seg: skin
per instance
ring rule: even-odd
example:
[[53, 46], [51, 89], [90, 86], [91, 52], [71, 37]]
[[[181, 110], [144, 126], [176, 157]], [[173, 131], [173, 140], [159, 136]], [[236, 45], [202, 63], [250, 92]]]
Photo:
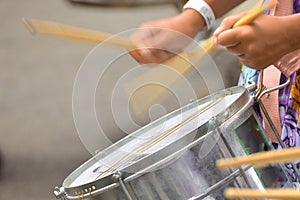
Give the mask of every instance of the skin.
[[263, 15], [256, 19], [253, 24], [232, 29], [231, 28], [235, 22], [239, 20], [245, 13], [244, 13], [226, 18], [221, 24], [214, 34], [214, 39], [216, 44], [226, 47], [229, 52], [239, 57], [240, 61], [247, 66], [257, 69], [263, 69], [276, 62], [283, 56], [291, 52], [300, 48], [300, 15], [294, 15], [281, 17], [275, 16]]
[[[242, 13], [227, 18], [223, 21], [218, 29], [214, 32], [214, 40], [216, 45], [220, 45], [226, 47], [228, 51], [238, 56], [242, 63], [250, 67], [258, 69], [262, 69], [274, 63], [284, 55], [300, 48], [300, 14], [282, 17], [263, 15], [257, 18], [253, 24], [232, 29], [233, 24], [247, 13]], [[186, 38], [193, 38], [205, 27], [205, 22], [201, 15], [196, 11], [192, 9], [186, 9], [184, 12], [174, 17], [166, 19], [144, 23], [140, 28], [147, 28], [142, 31], [138, 31], [133, 35], [132, 39], [138, 48], [129, 53], [140, 63], [161, 63], [169, 59], [179, 53], [188, 45], [191, 40], [187, 40]], [[243, 1], [241, 0], [224, 1], [214, 0], [205, 0], [212, 7], [216, 17], [219, 17]], [[187, 36], [183, 38], [179, 33]]]
[[177, 16], [171, 18], [155, 21], [145, 23], [140, 26], [141, 29], [134, 33], [131, 39], [138, 48], [130, 52], [133, 57], [140, 63], [161, 63], [164, 61], [169, 59], [182, 51], [205, 25], [204, 20], [201, 15], [192, 9], [188, 9]]
[[[202, 16], [196, 11], [192, 9], [187, 9], [180, 14], [176, 16], [169, 18], [145, 23], [140, 26], [141, 29], [137, 31], [133, 34], [132, 39], [133, 43], [137, 46], [137, 49], [131, 51], [130, 53], [138, 62], [143, 63], [161, 63], [169, 59], [182, 51], [192, 40], [203, 27], [205, 27], [205, 21]], [[216, 17], [220, 17], [228, 11], [242, 2], [244, 0], [232, 0], [228, 1], [212, 0], [206, 0], [207, 3], [212, 7]]]

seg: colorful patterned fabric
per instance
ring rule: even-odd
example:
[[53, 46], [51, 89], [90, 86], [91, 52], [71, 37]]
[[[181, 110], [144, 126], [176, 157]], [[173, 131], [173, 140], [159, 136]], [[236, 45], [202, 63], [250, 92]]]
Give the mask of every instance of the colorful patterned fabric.
[[[300, 120], [299, 116], [300, 106], [300, 71], [296, 71], [291, 77], [291, 81], [290, 85], [284, 88], [279, 91], [279, 101], [280, 117], [282, 124], [282, 129], [281, 138], [286, 148], [295, 147], [300, 147], [300, 125], [299, 120]], [[289, 175], [291, 176], [293, 181], [300, 181], [296, 175], [291, 165], [286, 165], [286, 169]], [[283, 76], [281, 76], [281, 84], [287, 79]], [[300, 162], [295, 162], [299, 170], [300, 168]]]
[[[291, 80], [290, 85], [280, 90], [279, 91], [279, 109], [280, 117], [282, 125], [282, 129], [281, 138], [286, 148], [295, 147], [300, 147], [300, 120], [299, 116], [300, 110], [300, 71], [298, 70], [291, 75]], [[239, 84], [242, 85], [247, 85], [251, 82], [257, 82], [257, 78], [259, 73], [258, 71], [247, 67], [243, 67]], [[286, 165], [286, 170], [291, 179], [296, 182], [300, 182], [295, 173], [291, 165]], [[300, 13], [300, 0], [294, 0], [294, 13]], [[280, 84], [285, 83], [287, 79], [282, 73], [280, 80]], [[300, 162], [295, 162], [296, 166], [300, 169]], [[260, 115], [259, 111], [258, 113], [259, 117]]]
[[294, 13], [300, 13], [300, 0], [294, 0]]

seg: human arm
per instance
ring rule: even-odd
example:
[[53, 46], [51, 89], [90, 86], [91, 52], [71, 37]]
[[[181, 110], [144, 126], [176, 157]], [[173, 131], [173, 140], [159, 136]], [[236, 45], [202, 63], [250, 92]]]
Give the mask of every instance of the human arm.
[[[234, 23], [242, 17], [245, 13], [229, 17], [224, 20], [214, 34], [215, 39], [215, 43], [225, 47], [232, 53], [238, 56], [241, 62], [247, 66], [257, 69], [263, 69], [272, 64], [276, 64], [277, 61], [284, 56], [300, 48], [300, 14], [285, 16], [275, 16], [263, 15], [258, 18], [250, 25], [239, 27], [235, 29], [231, 29]], [[279, 69], [282, 71], [287, 71], [287, 69]]]
[[[138, 62], [145, 63], [160, 63], [174, 56], [182, 51], [192, 40], [196, 36], [198, 32], [202, 30], [206, 25], [205, 21], [203, 17], [200, 13], [193, 9], [185, 9], [182, 13], [176, 16], [170, 18], [154, 21], [148, 22], [141, 25], [141, 29], [135, 32], [132, 37], [133, 41], [138, 48], [132, 51], [131, 50], [131, 54]], [[221, 16], [245, 0], [232, 0], [228, 1], [212, 0], [205, 0], [211, 7], [216, 17], [217, 18]]]

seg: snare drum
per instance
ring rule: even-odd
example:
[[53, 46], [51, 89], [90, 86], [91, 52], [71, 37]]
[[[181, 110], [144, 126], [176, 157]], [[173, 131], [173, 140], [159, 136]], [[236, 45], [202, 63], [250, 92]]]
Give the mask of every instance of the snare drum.
[[228, 170], [223, 172], [215, 167], [215, 161], [221, 158], [228, 157], [244, 156], [250, 153], [259, 151], [265, 144], [261, 133], [262, 129], [252, 106], [253, 98], [244, 87], [233, 87], [216, 93], [191, 103], [186, 106], [167, 115], [138, 130], [97, 154], [69, 175], [64, 181], [62, 187], [56, 187], [54, 192], [57, 198], [66, 200], [91, 199], [95, 200], [106, 199], [118, 200], [129, 199], [141, 200], [156, 199], [181, 199], [224, 199], [223, 194], [224, 188], [229, 186], [234, 187], [264, 189], [264, 184], [254, 168], [241, 169], [237, 171]]

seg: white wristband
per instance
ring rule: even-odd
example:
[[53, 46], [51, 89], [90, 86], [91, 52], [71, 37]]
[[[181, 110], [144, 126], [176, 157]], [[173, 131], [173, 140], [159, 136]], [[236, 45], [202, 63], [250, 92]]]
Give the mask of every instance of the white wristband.
[[214, 13], [210, 6], [204, 1], [202, 0], [190, 0], [184, 5], [183, 9], [186, 9], [191, 8], [195, 10], [200, 13], [203, 17], [206, 23], [207, 29], [207, 30], [211, 29], [213, 25], [214, 25], [216, 21]]

